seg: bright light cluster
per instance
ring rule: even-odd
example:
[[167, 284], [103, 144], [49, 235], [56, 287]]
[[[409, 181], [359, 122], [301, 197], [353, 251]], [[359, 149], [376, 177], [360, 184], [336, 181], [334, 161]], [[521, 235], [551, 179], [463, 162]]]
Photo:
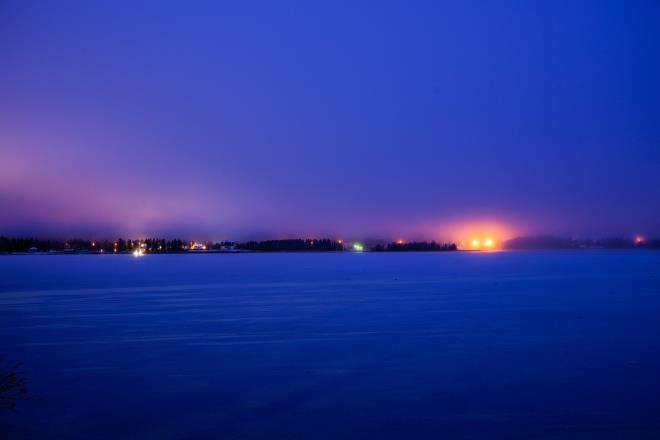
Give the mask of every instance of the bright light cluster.
[[488, 237], [482, 240], [475, 238], [470, 241], [470, 248], [474, 250], [493, 250], [496, 246], [496, 241], [493, 239]]

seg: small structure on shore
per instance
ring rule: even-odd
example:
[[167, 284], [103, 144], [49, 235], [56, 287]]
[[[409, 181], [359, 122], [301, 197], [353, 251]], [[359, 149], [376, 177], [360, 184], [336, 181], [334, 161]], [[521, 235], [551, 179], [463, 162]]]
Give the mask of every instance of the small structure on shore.
[[196, 242], [192, 242], [190, 245], [190, 250], [199, 251], [207, 250], [207, 246], [203, 243]]

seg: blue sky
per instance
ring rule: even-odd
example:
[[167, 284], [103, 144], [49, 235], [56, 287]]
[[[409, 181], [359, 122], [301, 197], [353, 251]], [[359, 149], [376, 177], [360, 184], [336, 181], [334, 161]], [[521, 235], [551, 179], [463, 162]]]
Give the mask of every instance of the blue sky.
[[549, 233], [589, 236], [635, 234], [660, 235], [660, 84], [660, 3], [655, 1], [531, 2], [516, 1], [446, 2], [36, 2], [5, 1], [0, 3], [0, 198], [0, 233], [43, 235], [194, 235], [207, 239], [303, 235], [359, 237], [456, 239], [467, 228], [497, 228], [502, 234]]

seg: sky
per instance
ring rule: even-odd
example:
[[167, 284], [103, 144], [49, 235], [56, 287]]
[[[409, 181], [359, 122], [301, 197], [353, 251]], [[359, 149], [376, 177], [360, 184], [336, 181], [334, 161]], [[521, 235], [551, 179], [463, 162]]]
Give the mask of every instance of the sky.
[[174, 236], [211, 240], [303, 236], [455, 240], [478, 231], [504, 238], [532, 234], [559, 234], [584, 237], [660, 234], [660, 1], [405, 1], [261, 2], [24, 1], [0, 0], [0, 234], [61, 237]]

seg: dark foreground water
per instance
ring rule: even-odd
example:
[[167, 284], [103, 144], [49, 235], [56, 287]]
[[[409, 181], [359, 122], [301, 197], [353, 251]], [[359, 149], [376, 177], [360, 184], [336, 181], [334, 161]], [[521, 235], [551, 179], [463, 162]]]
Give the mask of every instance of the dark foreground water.
[[573, 252], [362, 254], [303, 254], [99, 256], [0, 256], [0, 353], [21, 363], [34, 401], [24, 402], [14, 412], [0, 409], [0, 438], [69, 439], [440, 439], [660, 439], [660, 252]]

